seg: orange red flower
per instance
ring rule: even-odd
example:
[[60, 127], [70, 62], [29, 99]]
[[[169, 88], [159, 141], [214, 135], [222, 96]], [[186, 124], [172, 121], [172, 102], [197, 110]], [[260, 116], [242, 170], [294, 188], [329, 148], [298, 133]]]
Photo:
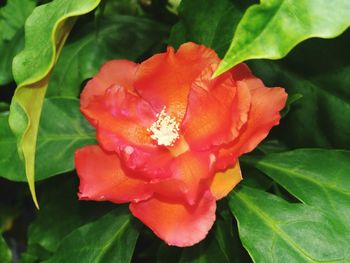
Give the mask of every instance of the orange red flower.
[[252, 150], [266, 137], [271, 128], [279, 123], [280, 117], [279, 111], [284, 107], [287, 96], [283, 88], [266, 88], [262, 81], [254, 76], [245, 64], [241, 64], [216, 78], [211, 78], [220, 61], [214, 50], [192, 43], [185, 43], [176, 52], [170, 47], [165, 53], [157, 54], [140, 64], [124, 60], [115, 60], [107, 62], [93, 79], [88, 82], [81, 95], [81, 111], [97, 130], [97, 138], [99, 145], [87, 146], [77, 150], [75, 154], [75, 162], [80, 181], [78, 197], [83, 200], [110, 201], [116, 203], [129, 203], [132, 214], [153, 230], [155, 234], [169, 244], [179, 246], [190, 246], [204, 239], [215, 220], [216, 201], [229, 193], [242, 178], [238, 162], [239, 156]]

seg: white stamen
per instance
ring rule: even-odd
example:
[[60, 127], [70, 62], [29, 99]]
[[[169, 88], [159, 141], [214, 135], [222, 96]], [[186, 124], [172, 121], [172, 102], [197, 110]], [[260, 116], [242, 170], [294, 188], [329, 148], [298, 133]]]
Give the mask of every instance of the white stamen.
[[158, 145], [171, 146], [173, 146], [175, 142], [179, 137], [179, 124], [176, 120], [176, 119], [170, 116], [166, 113], [166, 107], [164, 106], [161, 112], [156, 115], [157, 119], [151, 126], [148, 130], [148, 131], [152, 133], [151, 136], [152, 139], [156, 140]]

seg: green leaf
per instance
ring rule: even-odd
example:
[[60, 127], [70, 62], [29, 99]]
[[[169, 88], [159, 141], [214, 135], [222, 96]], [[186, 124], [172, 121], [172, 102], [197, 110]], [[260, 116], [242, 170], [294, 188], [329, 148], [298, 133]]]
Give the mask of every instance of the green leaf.
[[89, 0], [85, 1], [71, 0], [54, 0], [54, 1], [36, 8], [26, 22], [25, 29], [26, 36], [25, 41], [25, 48], [20, 54], [16, 56], [13, 62], [13, 73], [18, 86], [12, 100], [10, 117], [9, 119], [10, 127], [17, 137], [19, 154], [24, 161], [26, 175], [34, 203], [38, 208], [35, 192], [34, 175], [35, 177], [35, 158], [37, 134], [41, 112], [50, 72], [65, 41], [75, 20], [75, 16], [81, 15], [91, 11], [98, 5], [99, 0]]
[[331, 213], [332, 217], [339, 222], [338, 227], [344, 226], [350, 234], [350, 192], [349, 188], [350, 184], [350, 152], [338, 150], [304, 149], [281, 153], [268, 155], [262, 158], [252, 159], [248, 159], [258, 168], [286, 189], [297, 198], [304, 203]]
[[5, 6], [0, 9], [0, 85], [6, 84], [12, 81], [13, 77], [11, 67], [12, 69], [12, 61], [16, 54], [23, 48], [24, 44], [24, 33], [23, 29], [26, 18], [30, 15], [36, 5], [36, 0], [30, 0], [26, 1], [20, 0], [8, 0]]
[[273, 129], [273, 135], [291, 148], [310, 147], [335, 148], [350, 149], [350, 105], [350, 81], [349, 77], [350, 71], [350, 62], [347, 56], [344, 55], [348, 48], [348, 44], [350, 40], [350, 29], [341, 36], [331, 40], [315, 39], [305, 42], [294, 49], [285, 59], [278, 61], [253, 61], [249, 63], [254, 74], [262, 78], [267, 85], [272, 86], [281, 86], [287, 89], [288, 94], [300, 93], [304, 96], [293, 104], [287, 116], [281, 121], [281, 125]]
[[348, 262], [350, 258], [348, 246], [350, 239], [349, 233], [344, 232], [344, 228], [338, 225], [341, 223], [328, 212], [305, 204], [296, 204], [290, 203], [274, 195], [258, 190], [246, 187], [242, 187], [234, 191], [229, 197], [229, 204], [232, 211], [238, 222], [240, 237], [245, 247], [255, 262], [267, 262], [271, 263], [278, 262]]
[[251, 59], [278, 59], [284, 57], [291, 49], [304, 40], [315, 37], [326, 38], [332, 38], [338, 36], [350, 26], [350, 18], [349, 14], [350, 6], [350, 2], [341, 0], [328, 1], [326, 0], [292, 1], [276, 0], [262, 0], [260, 4], [254, 5], [248, 9], [237, 27], [231, 45], [218, 69], [214, 74], [215, 77], [228, 70], [232, 67], [244, 61]]
[[180, 21], [173, 27], [169, 41], [172, 46], [177, 47], [183, 43], [188, 41], [192, 41], [212, 48], [216, 50], [221, 57], [228, 48], [230, 44], [232, 36], [238, 23], [243, 15], [243, 10], [253, 1], [244, 1], [244, 3], [239, 3], [228, 0], [214, 1], [216, 0], [183, 0], [180, 5], [179, 12]]
[[[79, 110], [79, 100], [70, 98], [51, 98], [45, 100], [43, 108], [43, 113], [41, 117], [37, 143], [36, 160], [37, 164], [35, 168], [36, 175], [36, 180], [40, 180], [48, 178], [54, 175], [69, 171], [74, 169], [74, 151], [78, 148], [86, 145], [95, 143], [95, 129], [88, 123]], [[17, 154], [16, 145], [16, 139], [9, 128], [7, 120], [7, 116], [0, 116], [0, 149], [0, 176], [13, 181], [26, 181], [23, 169], [23, 165]]]
[[127, 263], [131, 261], [133, 253], [139, 233], [135, 221], [133, 221], [132, 217], [126, 209], [118, 208], [96, 221], [85, 225], [73, 231], [73, 232], [63, 239], [55, 254], [45, 263], [78, 262], [84, 262], [105, 263], [114, 262]]
[[2, 236], [0, 234], [0, 262], [5, 263], [10, 263], [12, 262], [11, 258], [12, 258], [11, 252]]
[[[140, 60], [145, 54], [164, 39], [167, 32], [167, 27], [149, 19], [137, 17], [119, 15], [114, 17], [102, 19], [97, 28], [92, 24], [87, 24], [79, 30], [83, 32], [80, 37], [68, 42], [63, 49], [57, 64], [50, 79], [47, 96], [78, 96], [81, 84], [85, 79], [90, 78], [97, 73], [102, 64], [108, 60], [115, 59], [126, 59], [134, 61]], [[131, 27], [134, 30], [124, 30]]]
[[76, 194], [78, 190], [77, 181], [77, 177], [71, 178], [71, 174], [69, 177], [61, 177], [45, 182], [45, 186], [44, 190], [39, 198], [44, 201], [40, 209], [36, 213], [36, 217], [29, 227], [28, 234], [28, 246], [32, 247], [39, 246], [48, 252], [52, 253], [56, 251], [62, 240], [65, 237], [77, 228], [94, 220], [109, 211], [110, 207], [100, 203], [95, 203], [79, 202]]
[[[26, 19], [30, 14], [33, 10], [36, 5], [37, 0], [7, 0], [6, 5], [0, 9], [0, 37], [4, 40], [11, 40], [18, 30], [22, 28], [24, 24]], [[1, 38], [0, 41], [1, 43]]]

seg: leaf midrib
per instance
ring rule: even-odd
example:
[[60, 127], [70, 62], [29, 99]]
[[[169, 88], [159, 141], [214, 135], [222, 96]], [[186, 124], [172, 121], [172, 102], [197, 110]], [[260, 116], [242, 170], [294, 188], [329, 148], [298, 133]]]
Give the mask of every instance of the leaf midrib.
[[266, 162], [266, 161], [261, 160], [256, 163], [258, 167], [260, 165], [267, 168], [271, 168], [273, 170], [288, 174], [299, 178], [305, 181], [307, 181], [319, 186], [320, 188], [324, 188], [332, 190], [336, 192], [341, 193], [349, 197], [350, 197], [350, 192], [337, 188], [331, 184], [323, 184], [316, 180], [310, 177], [305, 176], [302, 174], [295, 171], [284, 168], [280, 166], [275, 165], [271, 163]]

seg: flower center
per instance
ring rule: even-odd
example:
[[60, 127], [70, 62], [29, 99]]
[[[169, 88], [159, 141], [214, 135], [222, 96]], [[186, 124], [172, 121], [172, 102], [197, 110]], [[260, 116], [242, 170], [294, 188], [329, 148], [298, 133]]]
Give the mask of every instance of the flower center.
[[151, 134], [151, 138], [155, 140], [156, 140], [158, 145], [171, 146], [173, 146], [175, 142], [179, 137], [179, 124], [176, 120], [176, 119], [170, 116], [166, 113], [166, 107], [164, 106], [161, 112], [156, 115], [157, 116], [157, 120], [153, 123], [149, 129], [147, 129]]

